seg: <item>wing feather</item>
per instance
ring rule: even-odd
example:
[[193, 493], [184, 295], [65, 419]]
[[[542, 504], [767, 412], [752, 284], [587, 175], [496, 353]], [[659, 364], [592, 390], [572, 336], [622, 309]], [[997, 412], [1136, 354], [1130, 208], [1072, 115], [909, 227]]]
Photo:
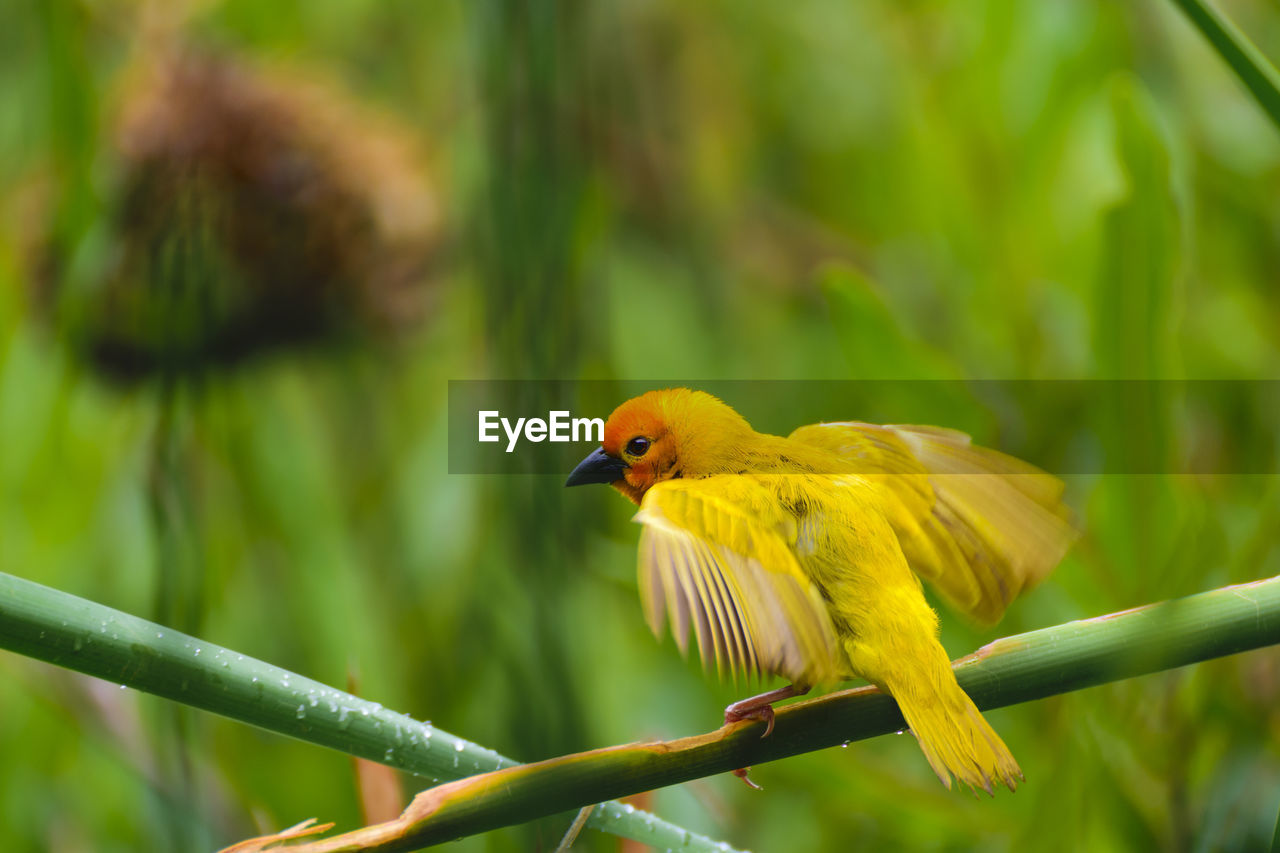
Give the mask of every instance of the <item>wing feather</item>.
[[720, 569], [713, 561], [703, 561], [703, 567], [706, 573], [708, 588], [714, 598], [714, 603], [722, 625], [722, 634], [725, 640], [726, 667], [735, 677], [740, 673], [748, 671], [746, 659], [740, 613]]
[[779, 674], [801, 684], [829, 683], [840, 679], [843, 661], [822, 595], [802, 570], [791, 548], [796, 526], [756, 477], [733, 475], [694, 480], [671, 480], [649, 489], [635, 518], [645, 526], [640, 540], [639, 581], [648, 622], [657, 634], [668, 616], [678, 644], [692, 621], [702, 662], [737, 675]]
[[697, 600], [704, 604], [699, 609], [699, 619], [707, 624], [709, 641], [704, 645], [700, 640], [699, 647], [700, 657], [704, 667], [708, 667], [713, 661], [718, 674], [723, 674], [727, 652], [726, 623], [727, 617], [725, 603], [720, 596], [718, 586], [710, 576], [711, 570], [702, 554], [686, 553], [681, 554], [688, 578], [695, 591]]
[[1076, 535], [1062, 499], [1063, 482], [1029, 464], [992, 450], [973, 445], [969, 436], [959, 431], [929, 426], [899, 425], [881, 426], [851, 421], [800, 427], [789, 438], [834, 452], [863, 476], [879, 476], [887, 497], [885, 510], [913, 570], [929, 582], [957, 609], [987, 624], [998, 620], [1012, 600], [1044, 579], [1061, 560]]

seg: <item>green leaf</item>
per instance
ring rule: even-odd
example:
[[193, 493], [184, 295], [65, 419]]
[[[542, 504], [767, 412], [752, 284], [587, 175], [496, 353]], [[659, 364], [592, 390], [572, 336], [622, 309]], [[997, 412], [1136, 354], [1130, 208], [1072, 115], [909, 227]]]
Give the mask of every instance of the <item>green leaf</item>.
[[885, 301], [877, 284], [853, 266], [831, 261], [819, 271], [818, 280], [853, 379], [870, 383], [856, 401], [860, 418], [871, 420], [899, 420], [903, 411], [915, 412], [912, 422], [944, 421], [963, 431], [981, 435], [988, 431], [988, 408], [979, 404], [970, 387], [964, 385], [961, 372], [941, 354], [907, 330]]
[[1137, 568], [1126, 576], [1132, 583], [1131, 595], [1168, 594], [1169, 564], [1174, 554], [1175, 539], [1162, 534], [1163, 527], [1179, 517], [1180, 507], [1165, 474], [1172, 470], [1178, 439], [1171, 384], [1162, 380], [1175, 379], [1176, 317], [1180, 303], [1181, 225], [1179, 205], [1173, 186], [1171, 158], [1151, 99], [1139, 81], [1125, 74], [1112, 79], [1110, 94], [1116, 156], [1127, 184], [1127, 193], [1103, 215], [1101, 254], [1093, 301], [1095, 373], [1098, 378], [1097, 434], [1106, 458], [1103, 470], [1137, 476], [1108, 478], [1092, 504], [1089, 527], [1127, 564]]
[[1280, 75], [1254, 44], [1223, 15], [1203, 0], [1173, 0], [1216, 51], [1231, 68], [1275, 124], [1280, 128]]
[[1151, 99], [1136, 79], [1125, 75], [1113, 79], [1110, 93], [1117, 157], [1128, 184], [1128, 194], [1104, 215], [1103, 244], [1095, 305], [1095, 345], [1098, 376], [1109, 379], [1171, 379], [1174, 319], [1174, 309], [1179, 295], [1176, 286], [1181, 258], [1179, 206], [1173, 189], [1170, 158]]
[[831, 262], [820, 271], [818, 281], [828, 304], [832, 321], [854, 377], [865, 379], [935, 380], [959, 378], [959, 374], [939, 355], [905, 329], [883, 299], [876, 284], [858, 270], [848, 265]]

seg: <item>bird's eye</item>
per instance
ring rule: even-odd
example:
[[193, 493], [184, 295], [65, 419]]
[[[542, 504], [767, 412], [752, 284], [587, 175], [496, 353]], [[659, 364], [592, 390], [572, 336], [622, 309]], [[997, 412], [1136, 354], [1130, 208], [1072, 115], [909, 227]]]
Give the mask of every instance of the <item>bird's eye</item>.
[[650, 440], [642, 436], [631, 439], [626, 446], [625, 452], [632, 457], [641, 457], [648, 451], [650, 444]]

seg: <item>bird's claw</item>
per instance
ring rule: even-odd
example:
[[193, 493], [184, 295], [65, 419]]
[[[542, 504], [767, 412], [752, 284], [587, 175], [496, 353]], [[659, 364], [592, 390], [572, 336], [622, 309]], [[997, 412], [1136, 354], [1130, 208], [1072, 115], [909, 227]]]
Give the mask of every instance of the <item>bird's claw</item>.
[[750, 769], [749, 766], [732, 771], [732, 774], [742, 780], [746, 785], [755, 790], [763, 790], [762, 786], [758, 785], [750, 779], [748, 775]]

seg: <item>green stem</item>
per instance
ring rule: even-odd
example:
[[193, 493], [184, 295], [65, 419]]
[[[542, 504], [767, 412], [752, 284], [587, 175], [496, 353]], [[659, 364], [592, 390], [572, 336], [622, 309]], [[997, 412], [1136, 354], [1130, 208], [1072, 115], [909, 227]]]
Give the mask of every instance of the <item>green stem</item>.
[[[289, 849], [298, 853], [407, 850], [577, 808], [599, 799], [624, 796], [903, 729], [905, 724], [894, 700], [872, 687], [862, 687], [778, 708], [774, 733], [762, 740], [759, 723], [738, 723], [709, 734], [661, 743], [632, 744], [572, 755], [456, 781], [424, 791], [396, 821]], [[1280, 642], [1280, 577], [1276, 577], [997, 640], [956, 663], [957, 679], [980, 708], [988, 709], [1028, 701], [1184, 665]]]
[[1232, 69], [1253, 95], [1275, 124], [1280, 128], [1280, 75], [1256, 46], [1222, 14], [1202, 0], [1173, 0]]
[[[88, 600], [0, 572], [0, 647], [5, 649], [296, 738], [433, 779], [454, 779], [516, 765], [516, 761], [402, 714], [270, 664]], [[587, 825], [618, 835], [668, 847], [678, 847], [690, 838], [688, 850], [722, 850], [718, 843], [621, 803], [602, 803]]]
[[1271, 853], [1280, 853], [1280, 814], [1278, 814], [1276, 828], [1273, 837], [1271, 848]]
[[[506, 767], [424, 791], [397, 821], [303, 846], [300, 850], [407, 850], [733, 769], [900, 730], [905, 725], [893, 699], [867, 686], [779, 708], [773, 735], [761, 740], [757, 724], [741, 723], [708, 734], [669, 742], [625, 745], [512, 768], [510, 760], [369, 702], [275, 667], [38, 584], [0, 573], [0, 646], [290, 735], [414, 772], [451, 777], [492, 767]], [[956, 663], [957, 678], [980, 708], [1000, 707], [1192, 663], [1280, 642], [1280, 581], [1278, 577], [1005, 638]], [[649, 816], [631, 825], [635, 810], [611, 802], [593, 816], [591, 825], [661, 846], [714, 849], [709, 842]]]

